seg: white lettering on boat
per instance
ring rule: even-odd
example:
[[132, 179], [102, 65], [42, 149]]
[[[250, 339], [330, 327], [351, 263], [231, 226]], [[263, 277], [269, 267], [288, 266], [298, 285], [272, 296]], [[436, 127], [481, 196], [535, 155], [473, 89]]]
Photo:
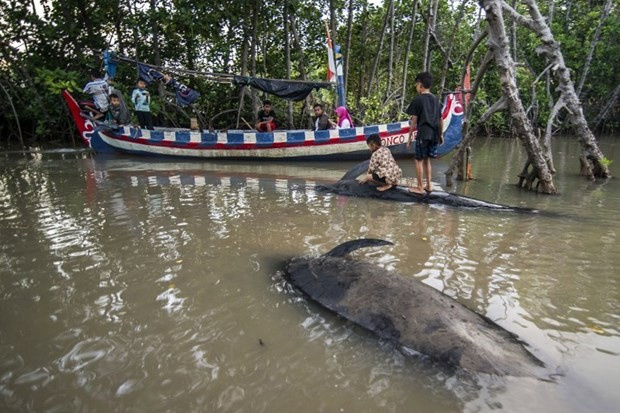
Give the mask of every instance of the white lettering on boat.
[[[390, 146], [402, 144], [406, 143], [407, 138], [407, 134], [398, 134], [396, 135], [383, 137], [381, 138], [383, 146]], [[414, 139], [415, 137], [415, 131], [414, 133]]]

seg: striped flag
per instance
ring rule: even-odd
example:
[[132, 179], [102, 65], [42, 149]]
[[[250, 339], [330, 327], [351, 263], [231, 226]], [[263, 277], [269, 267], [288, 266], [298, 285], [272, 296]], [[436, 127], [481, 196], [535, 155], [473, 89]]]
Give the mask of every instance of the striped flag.
[[337, 80], [336, 77], [337, 76], [334, 56], [334, 52], [331, 38], [327, 21], [325, 21], [327, 36], [328, 61], [327, 80], [332, 83], [336, 83]]

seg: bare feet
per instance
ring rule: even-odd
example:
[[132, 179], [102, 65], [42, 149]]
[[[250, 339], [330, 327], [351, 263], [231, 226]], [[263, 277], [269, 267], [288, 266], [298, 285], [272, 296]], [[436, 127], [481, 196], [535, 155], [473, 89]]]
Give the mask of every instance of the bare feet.
[[421, 195], [425, 194], [425, 192], [422, 188], [416, 187], [412, 187], [408, 188], [408, 190], [409, 192], [417, 195]]
[[377, 190], [383, 192], [381, 191], [385, 191], [391, 188], [392, 188], [393, 185], [383, 185], [385, 186], [381, 186], [377, 187]]

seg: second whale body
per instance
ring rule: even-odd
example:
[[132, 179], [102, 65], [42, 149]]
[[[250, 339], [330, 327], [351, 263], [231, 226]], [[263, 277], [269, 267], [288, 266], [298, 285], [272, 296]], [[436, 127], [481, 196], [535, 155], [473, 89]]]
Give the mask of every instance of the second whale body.
[[375, 333], [380, 337], [393, 341], [403, 348], [413, 350], [426, 356], [442, 366], [495, 375], [536, 376], [543, 363], [530, 353], [516, 336], [489, 319], [474, 312], [450, 297], [415, 279], [391, 272], [371, 263], [351, 258], [348, 253], [363, 247], [391, 245], [389, 241], [373, 239], [361, 239], [343, 243], [324, 255], [317, 257], [301, 257], [292, 259], [285, 268], [285, 278], [313, 300], [351, 321]]

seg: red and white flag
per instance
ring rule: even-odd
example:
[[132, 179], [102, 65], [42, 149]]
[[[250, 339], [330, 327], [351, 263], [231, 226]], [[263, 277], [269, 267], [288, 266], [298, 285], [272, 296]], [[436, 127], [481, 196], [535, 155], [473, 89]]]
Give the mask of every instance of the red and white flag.
[[327, 79], [329, 82], [336, 83], [336, 69], [334, 55], [333, 47], [328, 26], [327, 21], [325, 21], [327, 36], [328, 61], [327, 75]]

